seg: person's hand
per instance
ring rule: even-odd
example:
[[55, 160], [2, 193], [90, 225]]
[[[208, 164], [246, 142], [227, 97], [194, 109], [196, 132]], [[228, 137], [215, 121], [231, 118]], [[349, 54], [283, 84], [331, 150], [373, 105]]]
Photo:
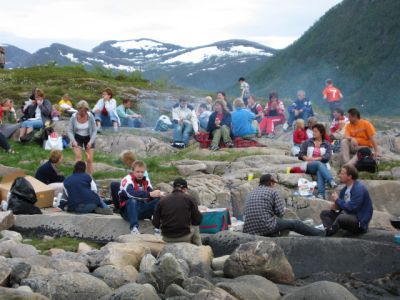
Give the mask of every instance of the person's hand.
[[294, 113], [296, 117], [299, 113], [299, 110], [295, 109], [294, 112]]
[[378, 158], [382, 157], [381, 153], [378, 151], [377, 151], [373, 153], [373, 157]]
[[159, 190], [155, 190], [149, 193], [151, 195], [149, 196], [153, 198], [157, 198], [161, 197], [161, 191]]
[[220, 126], [221, 120], [220, 119], [216, 119], [215, 121], [215, 125], [218, 126]]
[[56, 207], [51, 210], [54, 212], [62, 212], [62, 209], [61, 209], [57, 207]]
[[39, 100], [36, 101], [38, 106], [41, 106], [43, 103], [43, 99]]
[[71, 144], [72, 147], [77, 147], [78, 145], [76, 141], [73, 141]]
[[330, 209], [336, 211], [338, 208], [335, 202], [333, 202], [330, 207]]
[[96, 109], [95, 108], [94, 113], [100, 113], [101, 112], [100, 109]]
[[197, 136], [201, 133], [199, 132], [196, 132], [194, 133], [196, 137]]
[[179, 121], [178, 119], [178, 124], [181, 125], [183, 124], [183, 120], [181, 118]]
[[86, 146], [86, 150], [90, 150], [91, 148], [91, 144], [89, 141]]

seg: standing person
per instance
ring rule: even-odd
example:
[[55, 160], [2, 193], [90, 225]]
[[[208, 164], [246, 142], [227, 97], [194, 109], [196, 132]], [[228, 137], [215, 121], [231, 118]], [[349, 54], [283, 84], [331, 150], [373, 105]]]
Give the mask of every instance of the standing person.
[[4, 69], [5, 67], [5, 49], [4, 47], [0, 47], [0, 69]]
[[40, 166], [36, 171], [35, 178], [44, 183], [48, 185], [55, 190], [55, 194], [63, 193], [64, 187], [63, 182], [65, 178], [59, 171], [59, 167], [62, 163], [63, 159], [62, 151], [58, 150], [51, 150], [49, 160]]
[[373, 213], [373, 208], [371, 199], [368, 190], [362, 183], [358, 181], [358, 172], [356, 168], [352, 166], [343, 166], [339, 175], [341, 183], [345, 184], [345, 186], [340, 192], [339, 197], [336, 192], [331, 195], [332, 206], [330, 210], [325, 210], [321, 212], [320, 217], [324, 226], [326, 229], [326, 235], [329, 236], [334, 235], [340, 229], [346, 230], [352, 234], [356, 234], [365, 233], [368, 229], [369, 222], [371, 221]]
[[187, 181], [181, 178], [178, 178], [174, 180], [172, 193], [162, 198], [161, 199], [155, 211], [152, 222], [155, 228], [160, 228], [163, 240], [168, 243], [185, 242], [197, 245], [202, 245], [199, 229], [199, 226], [202, 220], [202, 215], [199, 210], [195, 199], [191, 196], [187, 194], [188, 188]]
[[180, 145], [182, 142], [185, 148], [188, 144], [190, 138], [193, 133], [196, 134], [198, 133], [198, 120], [193, 106], [188, 104], [188, 97], [182, 95], [179, 99], [179, 103], [175, 104], [172, 110], [172, 117], [174, 125], [174, 132], [173, 143], [171, 146], [181, 148]]
[[44, 92], [40, 89], [35, 89], [34, 93], [34, 98], [31, 103], [26, 109], [24, 115], [22, 119], [23, 121], [21, 125], [20, 132], [20, 139], [24, 137], [35, 129], [39, 129], [44, 128], [45, 121], [51, 121], [52, 105], [50, 101], [45, 98]]
[[226, 146], [232, 148], [233, 146], [232, 140], [230, 135], [231, 131], [231, 114], [228, 109], [225, 101], [221, 100], [216, 100], [214, 106], [215, 111], [211, 115], [208, 124], [207, 128], [207, 132], [209, 132], [212, 137], [212, 141], [210, 146], [210, 150], [215, 151], [219, 150], [219, 145], [222, 139]]
[[84, 150], [86, 154], [88, 174], [93, 174], [94, 169], [93, 166], [94, 153], [96, 133], [97, 133], [96, 126], [96, 122], [93, 116], [89, 111], [89, 104], [84, 100], [82, 100], [77, 103], [76, 107], [78, 111], [77, 113], [73, 115], [69, 121], [68, 128], [68, 136], [71, 142], [71, 145], [75, 155], [75, 161], [79, 161], [82, 160], [82, 150]]
[[244, 103], [246, 107], [248, 103], [248, 99], [250, 96], [250, 87], [248, 83], [246, 82], [244, 77], [240, 77], [238, 80], [238, 81], [240, 85], [241, 94], [239, 98], [244, 102]]
[[124, 99], [121, 105], [119, 105], [116, 109], [116, 111], [121, 123], [121, 126], [126, 126], [130, 128], [138, 128], [142, 127], [143, 123], [142, 120], [143, 116], [134, 112], [131, 108], [133, 102], [129, 99]]
[[333, 117], [333, 112], [335, 108], [340, 107], [341, 103], [340, 102], [343, 97], [342, 93], [341, 92], [338, 88], [333, 85], [333, 81], [331, 79], [327, 79], [325, 83], [326, 83], [326, 87], [324, 89], [322, 93], [323, 95], [323, 99], [327, 99], [328, 101], [331, 114], [331, 117]]
[[332, 151], [331, 145], [325, 138], [325, 127], [321, 124], [316, 124], [313, 127], [314, 138], [310, 139], [303, 143], [300, 149], [298, 156], [299, 159], [304, 161], [307, 163], [306, 172], [308, 174], [317, 175], [318, 198], [325, 199], [325, 183], [328, 182], [332, 188], [336, 188], [337, 186], [328, 168], [328, 163], [331, 157]]
[[239, 137], [247, 139], [255, 137], [257, 133], [258, 129], [258, 122], [254, 119], [256, 118], [255, 114], [245, 109], [245, 105], [241, 99], [234, 99], [234, 110], [231, 115], [232, 121], [232, 132], [235, 137]]
[[[356, 108], [352, 108], [348, 110], [348, 115], [349, 123], [345, 127], [344, 132], [345, 138], [341, 142], [341, 163], [354, 166], [357, 161], [357, 150], [364, 147], [373, 148], [374, 152], [373, 155], [376, 157], [380, 157], [380, 154], [376, 140], [376, 131], [373, 125], [369, 121], [365, 119], [361, 119], [360, 112]], [[354, 155], [350, 160], [350, 155], [354, 154]]]
[[269, 94], [269, 101], [266, 103], [264, 117], [260, 124], [260, 132], [261, 136], [265, 131], [268, 138], [273, 138], [275, 135], [275, 125], [281, 124], [285, 123], [284, 106], [283, 101], [278, 99], [278, 95], [275, 91]]
[[245, 220], [243, 232], [246, 233], [264, 236], [281, 235], [282, 231], [290, 230], [306, 236], [319, 236], [326, 235], [324, 231], [308, 226], [299, 220], [287, 219], [283, 219], [285, 211], [284, 202], [280, 194], [274, 187], [277, 182], [275, 178], [270, 174], [265, 174], [260, 177], [259, 186], [249, 193], [246, 198], [245, 213]]
[[211, 116], [212, 112], [207, 109], [207, 104], [205, 103], [201, 103], [198, 108], [197, 114], [199, 122], [199, 130], [203, 132], [206, 132], [210, 116]]
[[113, 91], [109, 88], [105, 88], [102, 93], [102, 98], [98, 100], [93, 110], [95, 117], [96, 122], [99, 132], [102, 126], [105, 127], [111, 127], [112, 125], [114, 131], [118, 131], [118, 127], [120, 126], [120, 121], [116, 111], [117, 102], [113, 97]]
[[86, 173], [86, 163], [82, 161], [77, 161], [74, 166], [73, 174], [64, 180], [64, 184], [65, 190], [67, 197], [67, 201], [60, 204], [59, 208], [63, 210], [66, 204], [68, 206], [67, 211], [71, 212], [82, 213], [82, 214], [95, 212], [95, 213], [111, 215], [113, 214], [112, 210], [108, 207], [96, 192], [92, 190], [93, 186], [93, 180], [91, 176]]
[[130, 228], [132, 234], [140, 234], [138, 220], [147, 219], [145, 218], [151, 219], [152, 216], [162, 194], [160, 190], [153, 190], [144, 174], [146, 170], [146, 164], [142, 161], [135, 161], [132, 166], [132, 172], [123, 178], [121, 182], [119, 195], [120, 205], [120, 213], [123, 219], [129, 222]]
[[256, 115], [256, 119], [258, 123], [260, 123], [264, 114], [262, 106], [258, 103], [257, 104], [255, 96], [251, 95], [250, 96], [248, 100], [247, 108]]
[[306, 94], [304, 90], [299, 90], [297, 93], [297, 98], [288, 108], [288, 122], [284, 125], [284, 129], [285, 131], [292, 128], [293, 124], [294, 121], [300, 118], [307, 122], [310, 117], [314, 116], [313, 107], [312, 109], [311, 101], [306, 98]]

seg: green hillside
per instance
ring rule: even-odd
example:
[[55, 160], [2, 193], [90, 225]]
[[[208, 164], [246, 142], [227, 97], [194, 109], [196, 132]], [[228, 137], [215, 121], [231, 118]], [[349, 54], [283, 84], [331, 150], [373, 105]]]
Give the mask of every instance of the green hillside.
[[274, 57], [258, 69], [247, 76], [253, 91], [260, 95], [264, 95], [272, 90], [278, 91], [282, 97], [294, 97], [298, 89], [305, 89], [310, 99], [319, 104], [323, 103], [321, 94], [325, 79], [332, 78], [337, 86], [341, 89], [344, 95], [344, 108], [354, 106], [359, 107], [363, 113], [374, 115], [398, 115], [400, 111], [400, 95], [398, 85], [400, 81], [400, 0], [345, 0], [329, 11], [317, 22], [297, 41], [289, 47], [281, 51]]

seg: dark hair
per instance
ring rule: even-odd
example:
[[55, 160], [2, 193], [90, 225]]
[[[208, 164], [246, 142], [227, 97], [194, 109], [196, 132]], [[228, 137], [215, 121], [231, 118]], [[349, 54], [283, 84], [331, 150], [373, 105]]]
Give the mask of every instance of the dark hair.
[[207, 105], [205, 103], [201, 103], [199, 107], [203, 109], [206, 109], [207, 111]]
[[358, 117], [356, 118], [360, 119], [360, 112], [355, 108], [350, 108], [347, 112], [350, 116], [354, 117]]
[[113, 93], [111, 89], [109, 88], [107, 88], [103, 90], [103, 93], [107, 93], [111, 98], [113, 97]]
[[335, 111], [341, 115], [342, 117], [344, 114], [344, 113], [343, 109], [342, 109], [338, 107], [333, 110]]
[[327, 79], [326, 82], [326, 84], [332, 84], [333, 83], [332, 79]]
[[217, 94], [222, 94], [225, 98], [226, 96], [226, 95], [224, 91], [218, 91]]
[[77, 161], [74, 166], [73, 173], [85, 173], [86, 171], [86, 163], [83, 161]]
[[358, 178], [358, 172], [356, 168], [354, 166], [350, 165], [345, 165], [341, 168], [344, 169], [345, 169], [348, 176], [351, 176], [353, 180], [357, 180]]
[[245, 81], [245, 78], [243, 77], [241, 77], [237, 80], [240, 82], [241, 81]]
[[273, 183], [277, 183], [277, 181], [274, 177], [273, 175], [269, 174], [265, 174], [260, 177], [259, 184], [261, 186], [271, 186]]
[[324, 126], [325, 125], [323, 125], [319, 123], [315, 124], [313, 127], [312, 125], [312, 129], [316, 128], [320, 133], [321, 135], [322, 140], [325, 140], [326, 130]]
[[278, 93], [276, 92], [271, 92], [269, 95], [269, 99], [270, 101], [273, 97], [274, 98], [278, 99]]
[[122, 103], [125, 104], [129, 102], [131, 102], [131, 100], [129, 99], [123, 99]]

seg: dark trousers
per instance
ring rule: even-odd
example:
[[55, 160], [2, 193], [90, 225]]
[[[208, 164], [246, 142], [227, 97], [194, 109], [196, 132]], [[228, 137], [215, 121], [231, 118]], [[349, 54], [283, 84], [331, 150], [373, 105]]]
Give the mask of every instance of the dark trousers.
[[332, 235], [338, 232], [339, 229], [342, 229], [348, 231], [353, 234], [358, 234], [363, 233], [366, 231], [360, 227], [359, 222], [356, 215], [351, 214], [347, 214], [343, 212], [338, 212], [331, 210], [323, 210], [320, 214], [321, 221], [326, 229], [327, 227], [327, 235]]
[[286, 219], [276, 218], [277, 223], [276, 224], [276, 231], [270, 235], [275, 235], [280, 232], [290, 230], [305, 236], [325, 236], [325, 231], [323, 231], [307, 225], [302, 222], [303, 221], [292, 219]]
[[118, 195], [120, 188], [120, 182], [118, 181], [112, 181], [110, 185], [110, 192], [112, 200], [113, 205], [114, 203], [114, 208], [117, 209], [119, 209], [120, 208], [119, 203], [119, 195]]
[[5, 151], [9, 151], [10, 147], [10, 146], [7, 141], [6, 137], [0, 132], [0, 147], [4, 149]]

